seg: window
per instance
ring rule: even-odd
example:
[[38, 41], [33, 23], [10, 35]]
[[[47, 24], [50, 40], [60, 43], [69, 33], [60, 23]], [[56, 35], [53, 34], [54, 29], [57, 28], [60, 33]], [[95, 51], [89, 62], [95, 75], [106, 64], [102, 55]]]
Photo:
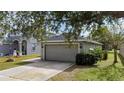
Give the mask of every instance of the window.
[[35, 52], [36, 48], [36, 43], [32, 43], [32, 52]]

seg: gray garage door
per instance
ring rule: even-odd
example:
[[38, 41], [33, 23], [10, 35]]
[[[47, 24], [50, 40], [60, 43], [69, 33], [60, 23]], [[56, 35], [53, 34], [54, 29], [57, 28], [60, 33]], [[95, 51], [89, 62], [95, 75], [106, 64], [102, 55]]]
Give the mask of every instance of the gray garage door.
[[55, 44], [53, 45], [46, 45], [45, 52], [45, 58], [46, 60], [59, 61], [64, 61], [71, 62], [69, 61], [74, 62], [75, 62], [75, 57], [78, 52], [78, 45], [76, 44], [72, 47], [67, 46], [69, 45], [63, 44], [57, 44], [59, 45]]

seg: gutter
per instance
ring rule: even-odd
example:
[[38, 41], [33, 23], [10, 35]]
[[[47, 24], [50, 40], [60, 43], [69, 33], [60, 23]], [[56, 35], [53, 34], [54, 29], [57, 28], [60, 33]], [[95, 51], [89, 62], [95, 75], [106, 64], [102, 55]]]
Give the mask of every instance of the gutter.
[[[95, 41], [89, 40], [82, 40], [80, 39], [75, 42], [87, 42], [100, 45], [104, 45], [103, 44]], [[42, 41], [42, 43], [60, 43], [58, 42], [62, 43], [66, 41], [64, 40], [50, 40], [46, 41]]]

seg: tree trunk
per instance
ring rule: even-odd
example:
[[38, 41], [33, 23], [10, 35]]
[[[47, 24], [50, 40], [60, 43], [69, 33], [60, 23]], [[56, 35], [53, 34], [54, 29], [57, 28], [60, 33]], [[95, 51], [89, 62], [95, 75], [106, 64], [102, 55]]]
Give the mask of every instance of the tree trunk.
[[117, 63], [117, 49], [114, 49], [114, 64]]

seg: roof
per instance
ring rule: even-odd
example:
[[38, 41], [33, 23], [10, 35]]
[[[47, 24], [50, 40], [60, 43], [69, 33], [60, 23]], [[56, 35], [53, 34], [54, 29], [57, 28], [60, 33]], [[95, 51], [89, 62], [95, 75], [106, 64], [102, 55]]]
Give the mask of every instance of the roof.
[[[58, 42], [62, 43], [60, 42], [65, 42], [65, 39], [63, 35], [57, 35], [49, 37], [47, 41], [45, 41], [43, 42], [50, 43], [60, 43]], [[85, 42], [92, 43], [100, 45], [102, 45], [102, 43], [99, 43], [99, 42], [88, 39], [81, 37], [79, 37], [77, 41], [76, 39], [76, 42]]]
[[[48, 40], [65, 40], [65, 37], [62, 35], [53, 35], [49, 37], [48, 36]], [[78, 37], [78, 39], [85, 39], [82, 37]]]

